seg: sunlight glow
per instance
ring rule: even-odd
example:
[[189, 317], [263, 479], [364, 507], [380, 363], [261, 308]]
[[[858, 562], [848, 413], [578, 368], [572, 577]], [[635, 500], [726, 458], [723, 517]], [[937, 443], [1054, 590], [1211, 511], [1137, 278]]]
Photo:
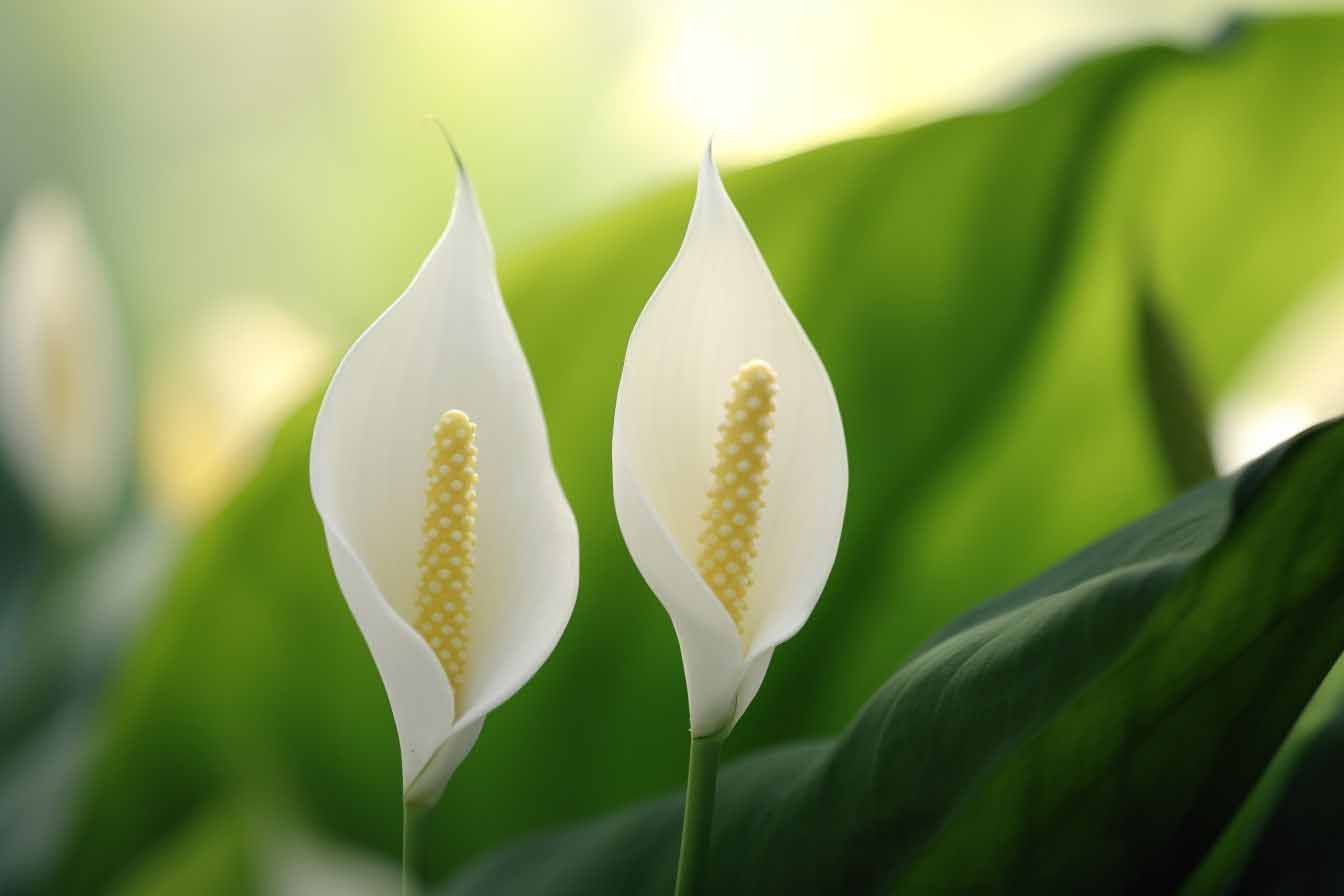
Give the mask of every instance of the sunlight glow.
[[737, 43], [728, 33], [694, 20], [685, 23], [663, 64], [658, 86], [676, 110], [707, 134], [727, 125], [752, 121], [768, 93], [772, 77], [771, 66], [780, 64], [757, 48]]
[[667, 23], [668, 38], [653, 42], [646, 52], [641, 80], [648, 80], [658, 117], [681, 122], [682, 130], [699, 141], [713, 134], [737, 161], [754, 160], [801, 148], [826, 138], [872, 128], [891, 111], [880, 100], [882, 85], [873, 73], [873, 60], [855, 57], [855, 20], [817, 13], [808, 15], [796, 9], [767, 14], [749, 4], [742, 8], [702, 10]]
[[1344, 329], [1344, 270], [1340, 271], [1284, 318], [1266, 338], [1216, 408], [1212, 425], [1216, 461], [1221, 472], [1232, 471], [1307, 427], [1344, 412]]

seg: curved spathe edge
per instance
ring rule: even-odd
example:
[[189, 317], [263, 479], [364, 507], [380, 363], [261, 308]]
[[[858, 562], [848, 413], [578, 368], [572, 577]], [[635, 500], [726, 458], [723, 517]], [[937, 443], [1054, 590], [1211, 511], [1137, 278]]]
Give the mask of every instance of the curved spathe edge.
[[338, 532], [324, 523], [333, 568], [342, 592], [375, 662], [391, 708], [400, 746], [404, 792], [420, 776], [440, 748], [454, 733], [455, 696], [446, 675], [432, 650], [383, 597], [363, 563]]
[[613, 486], [618, 523], [637, 568], [668, 613], [678, 638], [686, 683], [692, 733], [699, 735], [715, 734], [730, 726], [738, 714], [738, 693], [745, 666], [739, 634], [731, 618], [684, 556], [649, 503], [626, 462], [618, 424], [613, 441]]
[[526, 653], [527, 661], [522, 661], [507, 675], [497, 674], [497, 678], [508, 682], [468, 706], [456, 723], [460, 729], [480, 722], [490, 712], [505, 702], [525, 686], [551, 656], [564, 634], [577, 603], [577, 596], [580, 579], [579, 548], [579, 537], [576, 520], [552, 468], [554, 491], [552, 498], [559, 513], [555, 519], [565, 531], [552, 534], [563, 537], [567, 543], [564, 548], [568, 569], [563, 580], [555, 586], [555, 593], [568, 595], [561, 612], [557, 612], [555, 625], [546, 636], [537, 642], [537, 649]]
[[409, 806], [431, 807], [438, 802], [448, 781], [475, 744], [482, 730], [485, 721], [483, 717], [472, 722], [457, 726], [424, 765], [423, 770], [403, 787], [403, 802]]

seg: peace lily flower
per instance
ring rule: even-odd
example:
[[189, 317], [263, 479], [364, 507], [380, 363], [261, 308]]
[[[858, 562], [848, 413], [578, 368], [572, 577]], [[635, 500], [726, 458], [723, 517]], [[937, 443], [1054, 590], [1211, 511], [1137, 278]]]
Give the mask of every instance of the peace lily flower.
[[707, 152], [701, 167], [694, 209], [680, 252], [642, 312], [629, 342], [617, 398], [613, 439], [614, 490], [620, 527], [636, 564], [671, 617], [680, 641], [693, 733], [707, 736], [732, 726], [746, 709], [762, 682], [774, 649], [800, 629], [816, 605], [836, 555], [849, 478], [843, 428], [831, 383], [819, 357], [784, 300]]
[[0, 464], [9, 466], [25, 493], [56, 530], [71, 538], [90, 534], [108, 519], [124, 496], [131, 468], [131, 394], [129, 364], [120, 319], [78, 204], [63, 192], [42, 192], [26, 198], [17, 209], [0, 260], [0, 455]]
[[721, 181], [709, 150], [702, 163], [691, 221], [678, 255], [641, 314], [629, 342], [617, 398], [613, 438], [614, 494], [620, 528], [638, 568], [669, 614], [679, 639], [687, 686], [693, 743], [679, 887], [693, 888], [708, 832], [718, 745], [756, 696], [775, 648], [801, 628], [815, 606], [835, 559], [847, 493], [848, 473], [843, 429], [832, 386], [820, 359], [788, 307]]
[[210, 310], [171, 338], [171, 348], [151, 368], [146, 379], [143, 418], [144, 471], [151, 499], [171, 518], [188, 529], [210, 516], [262, 462], [275, 430], [299, 404], [305, 401], [330, 370], [330, 351], [325, 341], [269, 297], [235, 296], [213, 302]]
[[496, 282], [493, 251], [469, 181], [459, 159], [459, 186], [448, 227], [407, 289], [353, 345], [334, 374], [314, 427], [310, 483], [341, 589], [373, 655], [391, 704], [401, 748], [404, 800], [409, 808], [431, 806], [480, 733], [486, 715], [518, 690], [535, 673], [557, 642], [573, 610], [578, 582], [577, 526], [554, 472], [539, 397]]

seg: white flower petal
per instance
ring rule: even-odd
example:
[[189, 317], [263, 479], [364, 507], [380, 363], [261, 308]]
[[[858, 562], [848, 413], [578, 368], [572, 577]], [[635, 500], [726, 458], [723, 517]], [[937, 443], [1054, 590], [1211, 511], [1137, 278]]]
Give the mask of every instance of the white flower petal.
[[613, 446], [614, 496], [620, 528], [641, 575], [666, 607], [678, 637], [687, 685], [692, 731], [699, 735], [716, 733], [731, 723], [737, 714], [737, 692], [743, 664], [740, 638], [731, 618], [667, 530], [646, 497], [627, 463], [629, 454], [622, 445], [620, 425], [616, 425]]
[[[273, 896], [395, 896], [402, 893], [400, 869], [385, 856], [325, 838], [301, 825], [294, 825], [286, 817], [276, 821], [267, 816], [255, 819], [248, 814], [248, 830], [260, 834], [256, 839], [259, 860], [255, 866], [259, 879], [258, 892]], [[225, 811], [236, 812], [236, 808], [229, 806]]]
[[[457, 738], [526, 682], [554, 648], [573, 609], [578, 581], [578, 530], [553, 469], [538, 394], [497, 285], [493, 252], [470, 183], [462, 171], [451, 222], [407, 290], [355, 343], [334, 375], [314, 428], [311, 471], [314, 500], [335, 544], [344, 544], [367, 573], [367, 588], [342, 585], [378, 663], [395, 709], [400, 700], [412, 709], [396, 714], [407, 784], [417, 780], [450, 729]], [[425, 498], [427, 456], [435, 423], [449, 409], [463, 410], [476, 424], [478, 490], [477, 539], [467, 671], [454, 706], [438, 688], [450, 689], [441, 666], [405, 659], [406, 655], [431, 650], [403, 621], [412, 616]], [[392, 621], [374, 616], [360, 603], [382, 602]], [[396, 662], [417, 667], [400, 676], [387, 673]], [[440, 788], [443, 781], [421, 781], [417, 787]], [[436, 678], [435, 686], [418, 681], [419, 675]], [[437, 739], [428, 755], [420, 747]]]
[[773, 647], [760, 652], [756, 653], [744, 669], [736, 698], [737, 702], [737, 708], [733, 723], [735, 725], [755, 697], [762, 685], [774, 651]]
[[118, 315], [78, 205], [59, 192], [33, 195], [21, 204], [11, 226], [0, 266], [0, 446], [28, 495], [59, 529], [76, 536], [90, 532], [109, 517], [123, 495], [130, 469], [132, 419], [129, 362]]
[[[834, 392], [822, 363], [781, 295], [745, 225], [727, 195], [709, 152], [702, 163], [694, 210], [679, 254], [643, 311], [630, 339], [617, 400], [613, 450], [618, 519], [633, 558], [672, 618], [681, 642], [694, 730], [707, 734], [738, 717], [756, 691], [771, 650], [798, 630], [810, 615], [835, 559], [847, 491], [848, 473], [843, 431]], [[702, 581], [692, 560], [698, 553], [715, 440], [731, 378], [745, 362], [757, 359], [766, 361], [777, 371], [779, 387], [751, 594], [752, 634], [745, 652], [727, 611]]]
[[424, 770], [439, 747], [452, 737], [454, 717], [454, 694], [449, 682], [431, 648], [383, 598], [362, 563], [332, 528], [327, 526], [326, 533], [335, 574], [357, 624], [368, 643], [388, 695], [398, 733], [402, 755], [403, 792], [409, 792], [414, 781]]
[[448, 780], [474, 745], [482, 730], [485, 720], [483, 715], [463, 725], [456, 727], [451, 735], [442, 743], [416, 778], [404, 784], [404, 799], [408, 804], [427, 806], [437, 803]]

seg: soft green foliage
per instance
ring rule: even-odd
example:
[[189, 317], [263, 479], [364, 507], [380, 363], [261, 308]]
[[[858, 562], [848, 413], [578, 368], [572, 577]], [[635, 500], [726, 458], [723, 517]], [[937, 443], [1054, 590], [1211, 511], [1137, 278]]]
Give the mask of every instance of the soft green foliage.
[[31, 680], [38, 676], [26, 658], [31, 651], [26, 645], [35, 597], [40, 546], [38, 522], [32, 508], [21, 496], [13, 479], [0, 466], [0, 763], [5, 760], [20, 732], [30, 724], [37, 711], [33, 705]]
[[[1210, 483], [1077, 554], [1033, 581], [974, 610], [938, 635], [886, 684], [834, 744], [759, 755], [737, 765], [722, 783], [706, 893], [1170, 892], [1181, 884], [1223, 828], [1344, 646], [1344, 423], [1308, 433], [1227, 479]], [[451, 894], [667, 893], [672, 881], [681, 801], [674, 797], [599, 823], [511, 848], [466, 873]]]
[[115, 889], [114, 896], [179, 896], [189, 893], [193, 896], [229, 896], [253, 890], [257, 887], [247, 814], [232, 805], [226, 804], [198, 818], [187, 819], [161, 847]]
[[5, 466], [10, 459], [0, 455], [0, 891], [9, 896], [24, 896], [44, 881], [58, 856], [95, 728], [97, 704], [131, 620], [147, 602], [142, 596], [154, 593], [172, 543], [160, 525], [136, 503], [131, 483], [120, 511], [90, 532], [61, 532], [46, 519]]
[[[1204, 54], [1142, 49], [1081, 66], [1038, 97], [1013, 108], [841, 144], [728, 177], [728, 186], [833, 377], [851, 448], [851, 499], [835, 574], [810, 624], [778, 653], [762, 692], [727, 746], [730, 755], [786, 740], [833, 735], [920, 643], [983, 596], [1004, 590], [1105, 531], [1162, 503], [1166, 478], [1145, 407], [1135, 344], [1132, 233], [1137, 224], [1148, 234], [1149, 268], [1174, 330], [1187, 339], [1197, 380], [1216, 392], [1272, 321], [1344, 255], [1335, 224], [1344, 218], [1344, 195], [1319, 188], [1344, 178], [1344, 132], [1319, 109], [1344, 107], [1344, 21], [1319, 17], [1252, 26], [1236, 41]], [[392, 721], [374, 669], [336, 587], [306, 485], [312, 405], [285, 427], [263, 472], [192, 544], [164, 602], [131, 655], [106, 714], [106, 738], [58, 880], [63, 892], [98, 893], [167, 840], [187, 816], [241, 791], [276, 795], [334, 836], [395, 854], [399, 843], [399, 779]], [[691, 203], [688, 183], [590, 222], [503, 266], [504, 292], [541, 389], [558, 469], [579, 521], [584, 546], [580, 600], [568, 635], [534, 681], [495, 714], [426, 826], [428, 875], [433, 880], [469, 856], [538, 827], [609, 810], [680, 784], [687, 710], [673, 631], [624, 552], [610, 503], [610, 418], [626, 339], [639, 310], [675, 253]], [[1253, 738], [1188, 830], [1201, 842], [1211, 838], [1271, 746]], [[1020, 658], [1024, 672], [1078, 685], [1107, 662], [1063, 640], [1056, 654]], [[1217, 659], [1203, 643], [1172, 657], [1154, 645], [1154, 683], [1183, 680], [1173, 666]], [[1107, 634], [1114, 651], [1142, 648], [1159, 619], [1131, 616], [1134, 632]], [[1006, 715], [987, 704], [984, 718], [1026, 724], [1056, 717], [1044, 703]], [[1005, 799], [1019, 799], [1035, 765], [1001, 767]], [[1303, 699], [1285, 697], [1258, 738], [1282, 731]], [[1208, 758], [1178, 751], [1166, 758], [1173, 781]], [[974, 818], [959, 815], [944, 844], [975, 840]], [[1067, 740], [1076, 718], [1047, 747], [1068, 754], [1094, 746]], [[934, 874], [949, 854], [932, 852], [905, 873]], [[1065, 873], [1081, 839], [1037, 873]], [[970, 635], [923, 654], [909, 669], [922, 670]], [[1221, 717], [1213, 696], [1179, 720]], [[809, 748], [790, 748], [773, 759], [790, 769]], [[1095, 764], [1116, 720], [1101, 718]], [[370, 296], [370, 316], [392, 297]], [[1005, 848], [992, 836], [976, 849]]]
[[1198, 387], [1193, 381], [1188, 359], [1182, 354], [1180, 341], [1176, 338], [1151, 292], [1146, 291], [1140, 294], [1137, 327], [1142, 379], [1156, 436], [1173, 486], [1179, 490], [1192, 487], [1213, 476], [1215, 471], [1208, 421]]

